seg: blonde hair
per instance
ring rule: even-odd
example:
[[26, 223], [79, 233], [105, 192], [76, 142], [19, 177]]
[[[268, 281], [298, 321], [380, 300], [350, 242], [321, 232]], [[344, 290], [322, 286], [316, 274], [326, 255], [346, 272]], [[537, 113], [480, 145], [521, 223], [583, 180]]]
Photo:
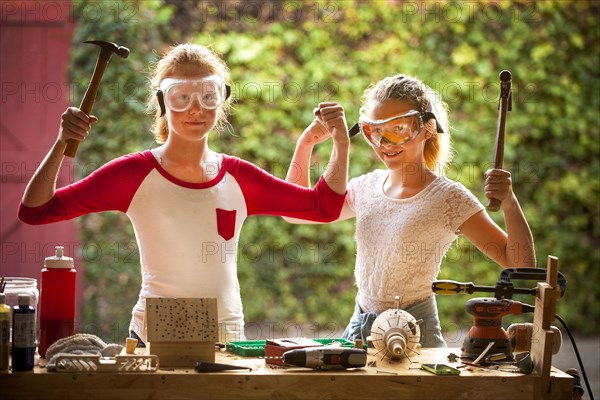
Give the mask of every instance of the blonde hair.
[[394, 99], [410, 102], [421, 114], [425, 113], [430, 104], [437, 120], [444, 133], [438, 133], [437, 129], [433, 128], [433, 134], [426, 142], [424, 150], [424, 159], [428, 168], [442, 176], [453, 155], [453, 151], [449, 129], [447, 106], [438, 94], [418, 79], [402, 74], [387, 77], [366, 89], [363, 95], [361, 113], [373, 103]]
[[[163, 143], [167, 140], [169, 133], [166, 117], [161, 117], [161, 111], [156, 98], [156, 91], [163, 79], [173, 74], [178, 67], [182, 65], [189, 64], [195, 65], [200, 69], [208, 70], [212, 74], [216, 74], [222, 78], [225, 83], [230, 84], [230, 70], [223, 60], [215, 53], [207, 47], [189, 43], [185, 44], [181, 44], [171, 47], [157, 63], [153, 67], [149, 84], [150, 88], [150, 93], [147, 103], [147, 108], [150, 113], [156, 114], [151, 129], [157, 143]], [[217, 121], [215, 125], [215, 129], [220, 129], [227, 124], [227, 117], [233, 100], [229, 98], [218, 108]]]

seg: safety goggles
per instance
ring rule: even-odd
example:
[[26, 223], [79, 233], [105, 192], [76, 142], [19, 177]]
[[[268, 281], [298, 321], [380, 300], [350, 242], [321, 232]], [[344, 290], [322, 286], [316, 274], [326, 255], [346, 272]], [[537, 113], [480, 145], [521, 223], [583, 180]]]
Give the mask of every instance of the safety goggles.
[[443, 130], [435, 117], [429, 105], [427, 110], [423, 115], [418, 111], [412, 110], [405, 114], [399, 115], [383, 120], [373, 120], [363, 115], [361, 115], [357, 124], [349, 130], [350, 136], [354, 135], [360, 131], [371, 146], [379, 148], [383, 142], [393, 146], [398, 146], [409, 142], [417, 137], [423, 129], [425, 120], [436, 119], [436, 128], [438, 133], [443, 133]]
[[159, 90], [156, 92], [161, 110], [161, 116], [165, 114], [165, 105], [171, 110], [177, 112], [182, 112], [191, 108], [194, 101], [198, 101], [202, 108], [213, 110], [216, 109], [224, 103], [230, 95], [230, 87], [224, 83], [222, 79], [217, 75], [212, 75], [205, 78], [192, 80], [188, 79], [166, 78], [161, 81]]
[[410, 111], [408, 113], [383, 120], [372, 120], [361, 114], [358, 124], [360, 130], [365, 138], [373, 147], [378, 148], [384, 142], [394, 146], [402, 145], [416, 138], [423, 129], [423, 122], [419, 111]]

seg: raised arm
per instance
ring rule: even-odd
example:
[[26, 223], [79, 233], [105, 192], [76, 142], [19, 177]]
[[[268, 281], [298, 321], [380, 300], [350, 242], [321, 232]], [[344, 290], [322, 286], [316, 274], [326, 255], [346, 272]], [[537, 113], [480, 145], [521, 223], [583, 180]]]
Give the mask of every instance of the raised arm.
[[325, 141], [330, 138], [330, 134], [324, 125], [317, 116], [303, 132], [297, 141], [296, 146], [285, 180], [307, 188], [311, 187], [310, 176], [310, 165], [312, 153], [315, 145]]
[[333, 140], [333, 147], [328, 166], [323, 175], [324, 180], [333, 191], [339, 194], [345, 194], [348, 177], [349, 149], [350, 141], [343, 108], [340, 104], [331, 102], [319, 103], [319, 115], [324, 125], [330, 133]]
[[492, 169], [485, 172], [485, 193], [487, 198], [496, 198], [502, 202], [501, 208], [504, 215], [506, 229], [506, 233], [496, 224], [484, 210], [475, 214], [460, 227], [461, 232], [486, 255], [505, 268], [524, 267], [536, 267], [536, 260], [533, 236], [516, 196], [513, 191], [510, 172], [499, 169]]
[[[322, 103], [314, 110], [317, 116], [303, 132], [297, 142], [293, 157], [285, 180], [304, 187], [311, 188], [310, 169], [310, 162], [314, 146], [331, 138], [335, 141], [329, 164], [323, 176], [329, 187], [337, 193], [345, 193], [347, 179], [349, 138], [342, 106], [336, 103]], [[339, 220], [343, 220], [355, 216], [345, 201]], [[283, 217], [288, 223], [311, 223], [305, 220]]]
[[58, 174], [64, 158], [63, 154], [68, 140], [73, 139], [79, 141], [84, 140], [87, 136], [92, 125], [97, 122], [97, 118], [93, 116], [89, 117], [78, 108], [70, 107], [62, 115], [61, 123], [57, 139], [28, 184], [25, 190], [22, 200], [23, 205], [29, 207], [36, 207], [44, 204], [51, 200], [55, 193]]

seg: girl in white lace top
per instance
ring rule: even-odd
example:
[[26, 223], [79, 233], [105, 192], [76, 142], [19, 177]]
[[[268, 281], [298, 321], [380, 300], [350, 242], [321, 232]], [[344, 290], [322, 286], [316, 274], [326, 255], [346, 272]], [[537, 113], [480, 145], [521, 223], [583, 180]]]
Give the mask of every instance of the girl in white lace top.
[[[344, 334], [347, 339], [366, 339], [376, 315], [394, 306], [395, 295], [401, 296], [401, 308], [424, 321], [420, 326], [422, 335], [421, 342], [424, 347], [445, 347], [431, 284], [437, 277], [443, 257], [458, 235], [462, 234], [487, 256], [505, 268], [535, 267], [535, 254], [532, 234], [512, 188], [510, 171], [491, 169], [485, 173], [485, 196], [501, 200], [506, 228], [506, 233], [491, 219], [478, 199], [461, 184], [444, 177], [444, 170], [451, 157], [452, 152], [446, 108], [439, 95], [416, 78], [403, 75], [395, 75], [384, 79], [365, 91], [358, 128], [386, 167], [352, 179], [348, 185], [348, 193], [339, 221], [355, 217], [357, 250], [355, 276], [358, 289], [355, 311]], [[318, 116], [299, 138], [287, 180], [306, 187], [310, 186], [310, 160], [313, 147], [331, 136]], [[307, 222], [286, 218], [289, 222], [302, 223]]]

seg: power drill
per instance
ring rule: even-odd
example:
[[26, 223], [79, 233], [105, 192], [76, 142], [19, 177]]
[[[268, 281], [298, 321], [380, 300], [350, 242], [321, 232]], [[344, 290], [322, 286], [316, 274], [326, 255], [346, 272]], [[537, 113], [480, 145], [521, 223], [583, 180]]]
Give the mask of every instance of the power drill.
[[473, 324], [464, 340], [462, 349], [462, 357], [476, 359], [488, 346], [492, 342], [494, 343], [488, 351], [488, 354], [495, 354], [504, 353], [507, 357], [512, 357], [513, 347], [507, 331], [502, 326], [502, 318], [507, 315], [517, 315], [534, 311], [534, 307], [517, 301], [506, 299], [484, 298], [474, 298], [467, 301], [465, 305], [465, 310], [473, 316]]
[[311, 347], [309, 348], [297, 349], [288, 351], [283, 354], [283, 358], [285, 365], [290, 366], [329, 370], [336, 369], [359, 368], [365, 366], [367, 361], [367, 354], [366, 350], [337, 347]]

